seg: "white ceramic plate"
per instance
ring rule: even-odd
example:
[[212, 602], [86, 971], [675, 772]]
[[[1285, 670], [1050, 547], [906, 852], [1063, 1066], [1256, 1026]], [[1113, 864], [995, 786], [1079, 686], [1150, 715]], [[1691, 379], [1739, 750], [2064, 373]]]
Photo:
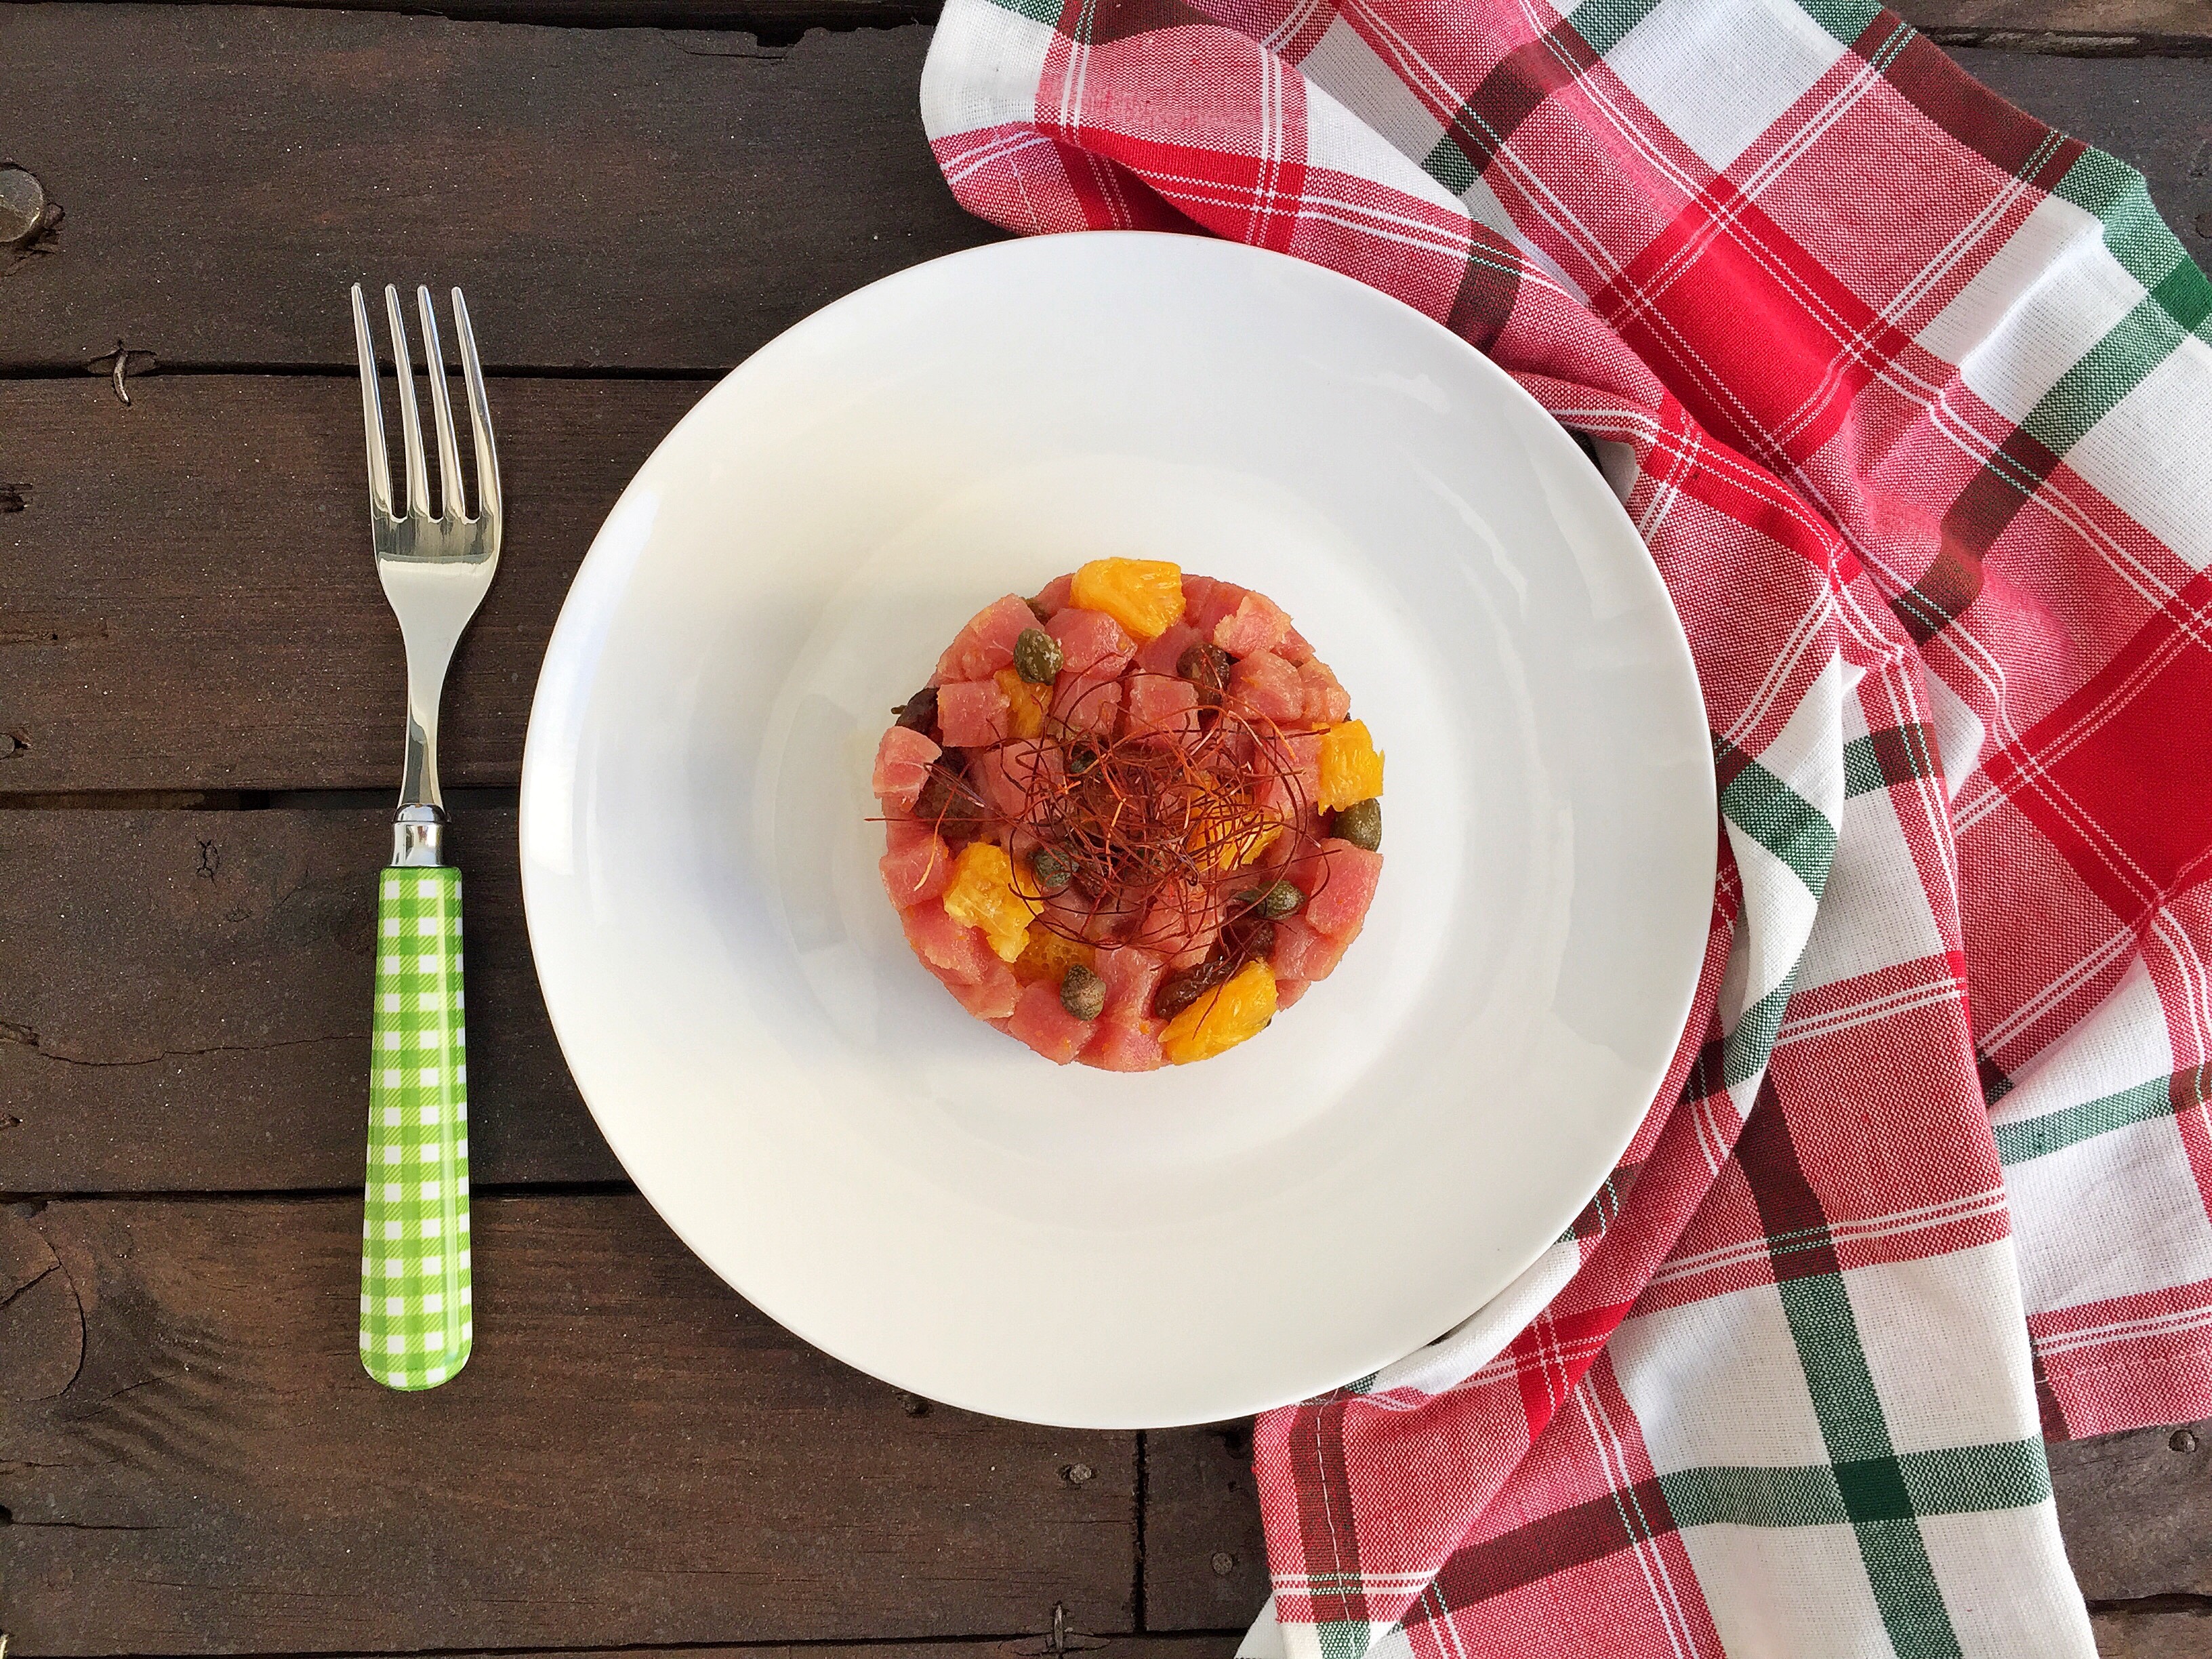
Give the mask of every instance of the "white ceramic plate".
[[[1502, 1288], [1571, 1223], [1632, 1136], [1686, 1019], [1710, 906], [1717, 833], [1710, 750], [1690, 658], [1667, 596], [1621, 508], [1569, 437], [1498, 369], [1435, 323], [1352, 281], [1293, 259], [1197, 237], [1090, 234], [1001, 244], [919, 266], [829, 306], [731, 374], [661, 444], [620, 500], [579, 572], [548, 649], [526, 745], [520, 836], [530, 933], [554, 1027], [598, 1124], [647, 1199], [709, 1266], [776, 1320], [845, 1361], [927, 1397], [1011, 1418], [1103, 1428], [1217, 1420], [1348, 1382], [1437, 1338]], [[1265, 590], [1337, 670], [1389, 757], [1385, 876], [1364, 932], [1340, 969], [1259, 1039], [1204, 1065], [1132, 1077], [1053, 1066], [966, 1015], [912, 958], [878, 884], [869, 767], [878, 734], [962, 623], [987, 601], [1109, 553], [1159, 557]]]

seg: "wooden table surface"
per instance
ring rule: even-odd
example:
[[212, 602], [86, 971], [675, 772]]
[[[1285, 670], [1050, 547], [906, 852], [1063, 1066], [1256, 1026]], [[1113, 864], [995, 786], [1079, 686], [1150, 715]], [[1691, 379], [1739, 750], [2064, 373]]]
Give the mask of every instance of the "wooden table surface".
[[[1147, 1434], [1064, 1432], [982, 1419], [902, 1395], [813, 1352], [714, 1280], [624, 1182], [563, 1070], [534, 985], [521, 921], [513, 832], [521, 737], [541, 647], [575, 564], [621, 485], [668, 427], [732, 363], [822, 303], [913, 262], [994, 238], [955, 207], [925, 149], [915, 105], [933, 0], [465, 0], [441, 16], [296, 6], [70, 4], [0, 5], [0, 1624], [13, 1655], [398, 1653], [891, 1645], [916, 1659], [1115, 1647], [1129, 1659], [1222, 1659], [1266, 1594], [1245, 1425]], [[501, 574], [448, 680], [445, 762], [469, 893], [478, 1331], [471, 1364], [440, 1391], [400, 1397], [368, 1382], [354, 1353], [374, 874], [385, 855], [402, 707], [402, 650], [366, 553], [348, 282], [464, 283], [489, 355], [511, 522]], [[1912, 17], [2018, 103], [2135, 163], [2191, 252], [2212, 255], [2212, 0], [1922, 0]], [[2061, 1516], [2107, 1654], [2212, 1656], [2212, 1425], [2053, 1448]], [[40, 191], [62, 214], [9, 246]]]

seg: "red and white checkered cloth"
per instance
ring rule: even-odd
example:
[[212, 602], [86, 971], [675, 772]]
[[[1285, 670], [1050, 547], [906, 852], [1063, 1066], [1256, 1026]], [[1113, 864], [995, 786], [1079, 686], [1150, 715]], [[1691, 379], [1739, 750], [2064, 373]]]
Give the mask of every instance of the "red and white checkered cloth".
[[1019, 233], [1149, 227], [1230, 236], [1331, 265], [1400, 297], [1483, 349], [1597, 451], [1677, 601], [1700, 671], [1722, 787], [1725, 854], [1692, 1030], [1633, 1147], [1570, 1237], [1462, 1329], [1371, 1379], [1260, 1421], [1255, 1453], [1276, 1598], [1254, 1642], [1306, 1659], [1397, 1655], [2086, 1654], [2089, 1631], [2056, 1527], [2042, 1439], [2212, 1415], [2212, 289], [2160, 222], [2136, 173], [2008, 107], [1890, 13], [1850, 0], [947, 0], [921, 89], [925, 122], [947, 179], [970, 210]]

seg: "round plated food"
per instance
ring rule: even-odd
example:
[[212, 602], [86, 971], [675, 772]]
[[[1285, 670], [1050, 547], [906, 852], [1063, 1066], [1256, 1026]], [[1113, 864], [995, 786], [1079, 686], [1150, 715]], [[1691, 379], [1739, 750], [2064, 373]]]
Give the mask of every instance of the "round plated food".
[[1266, 596], [1155, 561], [1107, 557], [1048, 583], [1035, 599], [1000, 598], [964, 626], [880, 741], [872, 781], [887, 827], [882, 878], [916, 955], [969, 1011], [1054, 1061], [1133, 1072], [1211, 1058], [1257, 1034], [1335, 965], [1358, 933], [1380, 877], [1383, 759], [1339, 680]]

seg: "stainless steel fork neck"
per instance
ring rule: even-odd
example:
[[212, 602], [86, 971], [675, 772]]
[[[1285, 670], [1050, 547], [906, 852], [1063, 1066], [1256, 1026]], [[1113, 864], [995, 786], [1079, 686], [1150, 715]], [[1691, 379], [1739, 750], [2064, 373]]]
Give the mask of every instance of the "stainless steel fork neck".
[[434, 867], [445, 864], [444, 832], [447, 820], [441, 808], [434, 805], [416, 804], [400, 806], [395, 821], [392, 866], [396, 867]]

